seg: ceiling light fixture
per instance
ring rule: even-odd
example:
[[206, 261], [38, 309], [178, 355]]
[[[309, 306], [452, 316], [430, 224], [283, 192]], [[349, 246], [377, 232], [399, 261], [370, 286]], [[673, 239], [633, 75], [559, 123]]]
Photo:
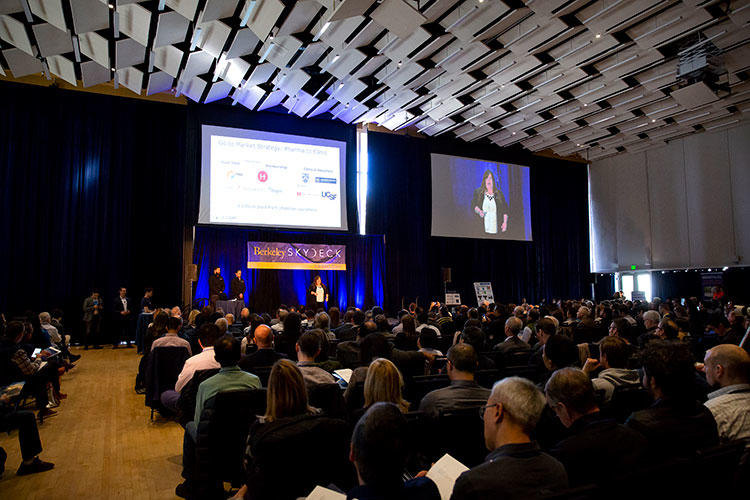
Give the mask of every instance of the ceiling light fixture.
[[504, 44], [504, 48], [507, 48], [529, 35], [535, 31], [540, 28], [540, 25], [535, 25], [535, 26], [525, 32], [517, 37], [508, 42], [509, 43]]
[[617, 0], [617, 1], [612, 4], [611, 4], [590, 17], [582, 21], [582, 24], [586, 24], [592, 20], [604, 14], [615, 7], [620, 4], [624, 0]]
[[648, 36], [664, 28], [669, 26], [682, 20], [683, 18], [682, 16], [678, 16], [673, 19], [663, 24], [640, 35], [632, 40], [636, 42], [647, 36]]
[[[248, 0], [245, 6], [245, 10], [240, 23], [240, 27], [245, 27], [249, 20], [249, 18], [255, 7], [257, 0]], [[160, 0], [160, 3], [166, 1], [164, 0]]]
[[458, 18], [457, 20], [447, 27], [446, 26], [445, 31], [449, 31], [455, 27], [460, 24], [465, 20], [477, 9], [479, 9], [479, 6], [475, 5], [465, 13]]
[[330, 26], [331, 24], [330, 22], [326, 22], [321, 28], [319, 32], [313, 37], [313, 42], [317, 42], [324, 33]]

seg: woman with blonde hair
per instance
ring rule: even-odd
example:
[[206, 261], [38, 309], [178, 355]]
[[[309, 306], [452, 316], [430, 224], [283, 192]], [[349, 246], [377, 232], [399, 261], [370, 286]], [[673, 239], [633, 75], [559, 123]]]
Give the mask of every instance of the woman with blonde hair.
[[387, 402], [396, 404], [403, 413], [407, 412], [409, 408], [409, 402], [403, 399], [402, 393], [404, 385], [404, 382], [401, 374], [397, 367], [388, 359], [379, 358], [372, 361], [368, 369], [364, 386], [365, 410], [375, 403], [380, 402]]
[[315, 408], [309, 406], [307, 389], [301, 372], [294, 362], [287, 359], [281, 359], [275, 363], [270, 373], [267, 390], [267, 405], [266, 412], [263, 418], [263, 423], [269, 423], [282, 418], [308, 414], [314, 414], [318, 412]]

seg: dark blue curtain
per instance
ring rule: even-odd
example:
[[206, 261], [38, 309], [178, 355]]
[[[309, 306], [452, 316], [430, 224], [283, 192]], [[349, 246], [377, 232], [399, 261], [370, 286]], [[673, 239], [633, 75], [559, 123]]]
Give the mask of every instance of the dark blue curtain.
[[[497, 301], [541, 300], [545, 298], [590, 296], [592, 278], [589, 269], [587, 170], [583, 164], [533, 156], [520, 150], [441, 139], [422, 139], [404, 135], [369, 133], [368, 137], [369, 163], [367, 218], [367, 233], [384, 233], [386, 240], [386, 302], [391, 309], [418, 297], [421, 305], [440, 297], [443, 291], [441, 267], [452, 268], [451, 289], [460, 292], [465, 303], [474, 303], [473, 281], [491, 281]], [[513, 163], [530, 166], [531, 202], [533, 242], [505, 241], [434, 237], [430, 236], [431, 218], [431, 192], [430, 153], [437, 153]]]
[[4, 266], [0, 279], [0, 311], [13, 313], [31, 309], [37, 311], [60, 307], [66, 310], [69, 326], [75, 327], [80, 319], [82, 302], [93, 287], [100, 288], [106, 306], [110, 308], [120, 286], [128, 286], [132, 298], [139, 300], [145, 286], [154, 286], [156, 303], [178, 305], [181, 293], [181, 253], [186, 199], [185, 151], [186, 107], [0, 82], [0, 235], [0, 261]]
[[[329, 290], [329, 306], [345, 307], [352, 305], [362, 308], [383, 304], [385, 261], [384, 245], [382, 236], [364, 236], [346, 233], [324, 233], [252, 230], [222, 227], [197, 227], [195, 240], [194, 261], [198, 266], [198, 281], [195, 285], [194, 298], [208, 298], [208, 277], [214, 267], [221, 267], [227, 287], [236, 270], [241, 269], [247, 288], [246, 301], [253, 311], [271, 311], [281, 303], [300, 305], [306, 304], [306, 293], [314, 275], [319, 274]], [[266, 270], [246, 269], [248, 241], [268, 241], [346, 245], [346, 271]]]

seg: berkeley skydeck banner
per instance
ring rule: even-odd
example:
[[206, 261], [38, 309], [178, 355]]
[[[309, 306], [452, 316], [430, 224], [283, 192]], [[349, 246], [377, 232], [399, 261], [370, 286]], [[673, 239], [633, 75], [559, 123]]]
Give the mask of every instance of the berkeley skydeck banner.
[[308, 244], [296, 243], [263, 242], [252, 241], [247, 243], [247, 269], [254, 269], [318, 270], [346, 270], [345, 257], [345, 245]]

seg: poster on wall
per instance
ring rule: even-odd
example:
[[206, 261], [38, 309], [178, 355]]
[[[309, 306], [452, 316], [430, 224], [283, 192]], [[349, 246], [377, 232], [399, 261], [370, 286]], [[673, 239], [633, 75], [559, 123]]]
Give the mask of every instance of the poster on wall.
[[346, 270], [345, 245], [311, 244], [249, 241], [247, 245], [247, 269], [311, 270]]
[[489, 303], [494, 303], [494, 296], [492, 288], [491, 282], [475, 282], [473, 283], [478, 305], [481, 305], [485, 300]]
[[719, 272], [706, 272], [701, 274], [701, 285], [703, 292], [703, 298], [710, 301], [713, 297], [714, 287], [719, 286], [723, 286], [723, 273]]

